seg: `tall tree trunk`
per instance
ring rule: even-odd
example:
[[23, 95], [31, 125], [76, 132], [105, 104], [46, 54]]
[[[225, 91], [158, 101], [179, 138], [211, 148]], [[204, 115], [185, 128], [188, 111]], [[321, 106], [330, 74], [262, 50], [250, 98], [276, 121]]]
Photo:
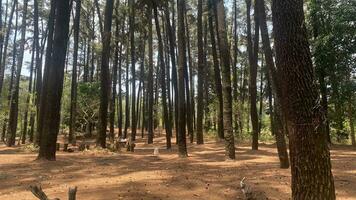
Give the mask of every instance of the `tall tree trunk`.
[[[0, 98], [1, 96], [2, 90], [4, 77], [6, 65], [7, 56], [8, 44], [10, 38], [10, 34], [12, 29], [12, 23], [15, 10], [17, 4], [17, 0], [14, 0], [12, 5], [9, 19], [8, 24], [6, 28], [6, 33], [4, 46], [2, 54], [0, 56], [2, 56], [0, 59], [1, 60], [0, 71]], [[6, 22], [6, 19], [5, 20]]]
[[154, 135], [153, 130], [154, 132], [153, 123], [154, 119], [153, 118], [153, 106], [154, 102], [153, 79], [153, 42], [152, 23], [152, 9], [150, 6], [148, 9], [148, 18], [149, 22], [148, 27], [148, 54], [149, 58], [148, 67], [148, 113], [148, 144], [152, 144]]
[[217, 19], [218, 19], [219, 43], [220, 54], [222, 66], [222, 80], [223, 102], [224, 124], [225, 147], [226, 149], [226, 158], [231, 159], [235, 159], [235, 148], [233, 131], [232, 124], [232, 92], [231, 85], [230, 54], [228, 44], [226, 26], [225, 17], [224, 0], [217, 0]]
[[[177, 76], [176, 58], [175, 51], [175, 47], [176, 43], [175, 38], [175, 32], [172, 27], [171, 25], [169, 12], [168, 3], [165, 4], [164, 12], [166, 21], [167, 31], [169, 43], [169, 51], [171, 60], [172, 70], [172, 83], [174, 95], [174, 107], [175, 115], [174, 117], [175, 121], [176, 135], [177, 137], [178, 127], [178, 101], [177, 102], [178, 95]], [[172, 20], [174, 24], [174, 19]], [[173, 17], [174, 18], [174, 14]]]
[[[35, 44], [33, 41], [32, 48], [32, 53], [30, 65], [29, 72], [30, 70], [29, 82], [28, 89], [28, 93], [26, 99], [25, 109], [24, 114], [24, 124], [22, 134], [22, 144], [25, 144], [27, 135], [29, 133], [28, 130], [28, 116], [30, 104], [30, 102], [32, 94], [33, 76], [34, 68], [35, 50]], [[32, 142], [31, 137], [30, 138], [29, 137], [31, 143]], [[30, 112], [30, 116], [32, 114], [31, 110]], [[30, 134], [28, 135], [30, 136]], [[31, 120], [31, 117], [30, 118]]]
[[274, 96], [275, 102], [274, 104], [276, 105], [274, 111], [270, 110], [271, 123], [271, 127], [272, 133], [276, 138], [277, 148], [281, 168], [289, 168], [289, 161], [283, 126], [283, 122], [282, 118], [280, 96], [281, 95], [280, 86], [276, 72], [275, 65], [273, 58], [273, 53], [271, 47], [270, 42], [267, 25], [266, 16], [265, 5], [264, 0], [256, 0], [259, 5], [259, 15], [260, 27], [265, 58], [267, 70], [266, 71], [266, 77], [269, 84], [267, 86], [267, 90], [269, 97], [269, 106], [271, 110], [273, 106], [272, 100], [272, 96]]
[[37, 76], [36, 81], [36, 90], [37, 94], [36, 97], [37, 121], [37, 131], [35, 140], [35, 144], [38, 145], [40, 144], [40, 139], [42, 138], [41, 133], [42, 135], [42, 125], [44, 124], [43, 120], [45, 108], [44, 107], [47, 100], [45, 94], [42, 98], [43, 91], [47, 91], [47, 85], [41, 82], [47, 82], [48, 76], [49, 78], [48, 71], [51, 64], [52, 54], [54, 39], [54, 33], [55, 29], [54, 25], [56, 14], [56, 7], [57, 1], [53, 0], [51, 2], [51, 6], [47, 28], [48, 30], [48, 35], [46, 51], [45, 67], [44, 72], [43, 81], [42, 78], [42, 60], [40, 54], [41, 53], [39, 41], [38, 17], [38, 2], [39, 1], [35, 0], [34, 5], [34, 36], [36, 48], [36, 72]]
[[[0, 34], [0, 97], [1, 99], [2, 86], [4, 77], [5, 67], [2, 66], [5, 66], [2, 62], [3, 49], [4, 43], [4, 34]], [[3, 26], [3, 22], [2, 18], [3, 14], [2, 0], [0, 0], [0, 30], [2, 30], [6, 27]], [[5, 13], [5, 16], [7, 16], [7, 13]]]
[[65, 61], [67, 46], [69, 29], [70, 13], [70, 0], [64, 0], [56, 4], [56, 23], [54, 32], [53, 49], [53, 55], [47, 70], [49, 72], [45, 75], [48, 75], [44, 82], [47, 86], [42, 94], [47, 96], [45, 103], [42, 98], [40, 103], [43, 103], [43, 112], [41, 111], [43, 122], [41, 133], [40, 146], [38, 158], [40, 159], [55, 160], [56, 144], [58, 132], [59, 132], [61, 96], [62, 96], [63, 84]]
[[318, 102], [318, 94], [314, 78], [313, 68], [307, 33], [304, 19], [303, 0], [273, 0], [272, 7], [276, 54], [276, 64], [279, 73], [279, 77], [284, 77], [281, 79], [283, 103], [283, 108], [286, 118], [288, 127], [291, 163], [292, 183], [292, 199], [335, 199], [335, 190], [333, 176], [331, 170], [330, 152], [327, 144], [327, 140], [324, 117], [321, 107]]
[[[136, 66], [135, 50], [135, 39], [134, 35], [135, 27], [135, 0], [129, 0], [129, 7], [130, 11], [129, 20], [129, 27], [130, 31], [129, 32], [130, 40], [130, 44], [131, 64], [131, 76], [132, 80], [131, 85], [132, 83], [131, 110], [131, 142], [134, 142], [136, 138], [136, 128], [137, 124], [136, 119], [136, 73], [135, 64]], [[133, 149], [131, 146], [131, 150], [133, 151]]]
[[184, 74], [184, 69], [186, 66], [186, 54], [185, 31], [185, 25], [184, 21], [185, 9], [185, 0], [177, 0], [177, 12], [178, 18], [177, 16], [178, 26], [178, 115], [179, 119], [178, 130], [178, 153], [180, 157], [187, 157], [186, 136], [186, 130], [185, 124], [186, 124], [185, 101], [185, 97]]
[[110, 55], [111, 30], [112, 24], [113, 8], [114, 0], [106, 0], [105, 11], [105, 17], [104, 26], [103, 39], [102, 37], [103, 46], [101, 58], [101, 62], [100, 85], [100, 97], [99, 120], [99, 128], [96, 143], [102, 147], [102, 148], [106, 148], [106, 133], [107, 125], [108, 105], [110, 89], [109, 61]]
[[250, 81], [249, 85], [250, 99], [250, 111], [252, 126], [252, 150], [258, 150], [258, 117], [256, 101], [257, 97], [257, 88], [256, 84], [257, 76], [258, 58], [259, 38], [259, 29], [258, 10], [258, 6], [255, 2], [254, 8], [255, 12], [254, 16], [255, 28], [255, 33], [253, 42], [252, 44], [251, 27], [250, 13], [251, 7], [251, 0], [246, 0], [247, 8], [247, 34], [248, 46], [247, 44], [250, 69]]
[[[187, 65], [185, 65], [184, 72], [185, 87], [186, 101], [186, 123], [188, 130], [188, 134], [190, 137], [190, 143], [193, 143], [194, 137], [193, 126], [193, 122], [192, 118], [193, 110], [190, 91], [194, 90], [192, 77], [193, 71], [193, 64], [191, 55], [190, 34], [189, 29], [189, 25], [187, 19], [187, 12], [185, 9], [185, 22], [186, 36], [188, 56], [189, 70]], [[190, 86], [189, 82], [190, 83], [192, 84]]]
[[165, 67], [163, 49], [163, 44], [162, 39], [159, 22], [158, 15], [157, 7], [158, 6], [154, 5], [154, 14], [156, 29], [156, 31], [158, 39], [159, 62], [160, 70], [160, 75], [162, 95], [162, 100], [163, 112], [164, 122], [166, 133], [167, 150], [171, 148], [171, 136], [172, 134], [170, 125], [169, 120], [167, 102], [167, 94], [165, 76], [166, 78], [165, 71]]
[[120, 33], [118, 15], [118, 10], [119, 2], [118, 0], [115, 9], [115, 43], [114, 41], [115, 47], [114, 58], [112, 70], [112, 87], [110, 105], [110, 117], [109, 115], [110, 121], [110, 132], [109, 137], [113, 142], [115, 135], [115, 129], [114, 131], [115, 123], [115, 115], [116, 95], [116, 87], [118, 78], [117, 77], [118, 68], [119, 60], [119, 55], [122, 47], [121, 44], [119, 46], [119, 41]]
[[223, 123], [224, 125], [223, 114], [223, 97], [222, 93], [221, 76], [220, 68], [219, 64], [217, 51], [216, 47], [216, 43], [214, 29], [213, 23], [214, 9], [214, 4], [213, 0], [208, 0], [208, 5], [209, 9], [208, 16], [210, 37], [212, 49], [213, 63], [214, 67], [214, 71], [215, 89], [217, 94], [218, 100], [217, 110], [218, 124], [218, 136], [220, 139], [224, 139], [224, 130]]
[[204, 59], [203, 38], [203, 30], [202, 19], [203, 5], [202, 0], [198, 0], [198, 9], [197, 26], [197, 30], [198, 52], [198, 87], [197, 108], [197, 144], [203, 144], [203, 126], [204, 106], [204, 81], [205, 73], [206, 73], [204, 69]]
[[126, 49], [126, 73], [125, 88], [126, 92], [125, 90], [125, 121], [124, 134], [124, 138], [127, 138], [127, 134], [130, 121], [130, 110], [129, 93], [129, 51], [128, 53], [129, 47], [129, 42], [127, 42]]
[[20, 85], [21, 73], [23, 64], [24, 52], [25, 45], [26, 39], [26, 29], [27, 25], [26, 22], [27, 18], [27, 14], [28, 0], [24, 0], [23, 5], [22, 18], [21, 33], [20, 46], [18, 58], [17, 62], [16, 77], [14, 84], [14, 87], [11, 93], [10, 108], [9, 122], [8, 135], [9, 140], [8, 140], [6, 145], [11, 146], [15, 144], [15, 140], [17, 128], [18, 116], [19, 91]]
[[77, 95], [77, 69], [78, 57], [79, 37], [79, 32], [81, 5], [81, 0], [76, 0], [75, 16], [73, 28], [74, 30], [74, 36], [73, 63], [72, 72], [71, 93], [71, 102], [70, 115], [69, 134], [69, 138], [68, 136], [69, 143], [75, 144], [76, 142], [75, 128], [76, 120]]

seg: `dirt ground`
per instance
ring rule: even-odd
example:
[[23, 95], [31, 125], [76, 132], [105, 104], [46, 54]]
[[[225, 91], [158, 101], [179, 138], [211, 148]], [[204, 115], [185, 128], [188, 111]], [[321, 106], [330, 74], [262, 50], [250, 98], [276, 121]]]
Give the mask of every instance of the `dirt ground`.
[[[75, 152], [71, 153], [61, 151], [57, 153], [57, 162], [35, 161], [36, 153], [26, 152], [18, 147], [10, 148], [0, 145], [0, 200], [32, 200], [36, 199], [28, 189], [29, 185], [40, 184], [50, 198], [58, 197], [63, 200], [67, 199], [67, 192], [69, 187], [78, 186], [77, 200], [112, 200], [116, 199], [135, 200], [171, 200], [195, 200], [244, 199], [240, 186], [240, 181], [243, 177], [247, 177], [247, 182], [256, 193], [271, 199], [290, 199], [291, 194], [290, 187], [290, 169], [279, 169], [279, 165], [275, 145], [261, 144], [259, 151], [252, 151], [248, 144], [237, 144], [237, 161], [224, 161], [224, 146], [222, 142], [209, 141], [204, 145], [188, 145], [189, 157], [185, 159], [178, 158], [176, 146], [170, 151], [164, 149], [164, 138], [155, 138], [155, 145], [144, 144], [144, 140], [138, 140], [135, 153], [130, 153], [123, 150], [119, 153], [96, 151]], [[337, 199], [356, 199], [356, 150], [346, 146], [334, 146], [331, 152]], [[160, 147], [159, 156], [153, 156], [154, 147]]]

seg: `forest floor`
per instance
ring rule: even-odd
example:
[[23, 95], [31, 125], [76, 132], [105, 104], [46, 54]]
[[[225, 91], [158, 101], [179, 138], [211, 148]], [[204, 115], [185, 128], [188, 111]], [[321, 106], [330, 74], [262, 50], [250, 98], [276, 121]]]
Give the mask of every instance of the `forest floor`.
[[[224, 144], [213, 140], [207, 141], [205, 145], [195, 145], [188, 144], [189, 157], [185, 159], [178, 158], [176, 144], [171, 151], [165, 150], [165, 138], [155, 138], [155, 143], [151, 145], [144, 144], [145, 140], [139, 139], [134, 153], [124, 151], [116, 153], [106, 151], [92, 150], [81, 152], [57, 152], [57, 161], [35, 161], [36, 153], [26, 151], [20, 147], [9, 148], [0, 144], [0, 200], [32, 200], [36, 199], [28, 189], [29, 185], [40, 184], [50, 198], [58, 197], [63, 200], [67, 199], [67, 192], [69, 187], [78, 186], [77, 200], [112, 200], [116, 199], [133, 200], [171, 200], [197, 200], [244, 199], [239, 182], [246, 176], [246, 182], [261, 199], [290, 199], [291, 194], [290, 185], [290, 169], [279, 169], [279, 165], [275, 145], [271, 144], [260, 144], [260, 148], [257, 152], [250, 150], [250, 144], [237, 144], [237, 161], [224, 161]], [[338, 199], [356, 199], [356, 150], [346, 146], [333, 146], [331, 152], [336, 191]], [[159, 156], [153, 156], [154, 147], [160, 147]]]

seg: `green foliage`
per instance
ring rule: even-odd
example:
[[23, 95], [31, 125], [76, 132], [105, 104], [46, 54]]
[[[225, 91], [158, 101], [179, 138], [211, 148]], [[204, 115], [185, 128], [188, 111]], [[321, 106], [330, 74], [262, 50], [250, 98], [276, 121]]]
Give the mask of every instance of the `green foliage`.
[[94, 82], [88, 83], [90, 82], [86, 83], [79, 83], [78, 86], [78, 99], [77, 104], [78, 120], [81, 124], [85, 124], [88, 122], [95, 122], [98, 120], [98, 116], [100, 101], [100, 85], [98, 82]]

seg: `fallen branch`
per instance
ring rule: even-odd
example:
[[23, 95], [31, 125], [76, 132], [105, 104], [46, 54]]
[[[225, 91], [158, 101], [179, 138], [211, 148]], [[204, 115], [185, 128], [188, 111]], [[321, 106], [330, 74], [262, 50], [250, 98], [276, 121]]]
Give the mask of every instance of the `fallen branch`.
[[[52, 199], [48, 198], [44, 191], [42, 190], [41, 186], [34, 185], [30, 185], [29, 189], [34, 195], [36, 197], [41, 200], [59, 200], [61, 199], [57, 198]], [[76, 200], [77, 187], [76, 186], [73, 188], [69, 188], [68, 195], [68, 199], [71, 200]]]

